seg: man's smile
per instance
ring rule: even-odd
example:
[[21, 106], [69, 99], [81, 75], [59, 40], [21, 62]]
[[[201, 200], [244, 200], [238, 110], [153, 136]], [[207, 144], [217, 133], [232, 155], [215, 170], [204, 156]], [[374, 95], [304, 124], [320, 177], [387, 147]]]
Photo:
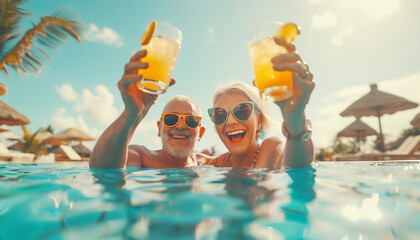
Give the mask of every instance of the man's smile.
[[169, 137], [173, 139], [182, 140], [190, 138], [190, 135], [188, 134], [176, 132], [172, 133], [168, 133]]

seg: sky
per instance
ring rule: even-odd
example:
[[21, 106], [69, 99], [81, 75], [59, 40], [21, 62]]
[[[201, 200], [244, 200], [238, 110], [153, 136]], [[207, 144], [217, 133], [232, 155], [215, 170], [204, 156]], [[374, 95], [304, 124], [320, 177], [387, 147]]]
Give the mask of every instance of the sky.
[[[50, 14], [61, 7], [65, 7], [75, 12], [75, 18], [85, 24], [81, 45], [71, 38], [55, 50], [46, 50], [51, 58], [45, 60], [40, 72], [20, 76], [12, 71], [8, 78], [0, 72], [0, 81], [8, 86], [9, 92], [0, 99], [27, 116], [32, 122], [27, 126], [32, 132], [51, 124], [56, 133], [71, 127], [77, 127], [97, 139], [125, 108], [116, 84], [123, 74], [124, 66], [133, 54], [140, 49], [140, 39], [148, 23], [153, 20], [166, 21], [180, 29], [184, 35], [173, 76], [178, 82], [161, 96], [137, 129], [130, 143], [144, 145], [151, 149], [159, 149], [161, 145], [156, 123], [166, 102], [175, 95], [181, 94], [191, 97], [200, 105], [204, 114], [211, 105], [212, 92], [218, 84], [235, 80], [251, 83], [254, 77], [248, 54], [247, 33], [255, 26], [268, 21], [293, 22], [301, 27], [301, 35], [294, 41], [298, 52], [309, 66], [316, 84], [306, 111], [307, 117], [312, 121], [313, 129], [312, 137], [316, 148], [329, 148], [338, 132], [354, 121], [355, 117], [339, 117], [340, 113], [354, 101], [369, 92], [370, 84], [377, 83], [380, 90], [420, 103], [420, 13], [420, 1], [414, 0], [255, 0], [176, 0], [122, 0], [118, 1], [106, 0], [54, 0], [31, 0], [21, 6], [33, 13], [32, 19], [23, 20], [22, 29], [27, 29], [31, 22], [37, 23], [42, 16]], [[420, 107], [381, 117], [386, 141], [395, 140], [403, 130], [411, 127], [410, 122], [420, 110]], [[219, 153], [226, 150], [216, 133], [208, 116], [204, 115], [203, 122], [207, 132], [196, 147], [197, 152], [215, 145]], [[1, 126], [11, 131], [0, 134], [0, 138], [8, 145], [12, 144], [6, 138], [22, 136], [21, 128]], [[363, 121], [379, 132], [378, 120], [374, 117], [362, 117]], [[282, 116], [277, 106], [270, 102], [273, 117], [281, 124]], [[95, 141], [84, 142], [90, 148], [94, 147]], [[283, 135], [273, 130], [272, 135]]]

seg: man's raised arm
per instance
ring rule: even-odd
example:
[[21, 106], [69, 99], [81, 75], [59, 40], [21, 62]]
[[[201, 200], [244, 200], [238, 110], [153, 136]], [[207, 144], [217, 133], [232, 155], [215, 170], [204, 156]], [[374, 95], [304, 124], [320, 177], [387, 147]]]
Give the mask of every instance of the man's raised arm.
[[[130, 62], [126, 64], [124, 74], [118, 84], [125, 106], [123, 113], [105, 130], [98, 140], [92, 152], [89, 165], [94, 168], [113, 169], [125, 167], [127, 163], [129, 143], [133, 134], [140, 123], [156, 100], [157, 96], [140, 91], [137, 86], [137, 82], [142, 79], [142, 75], [136, 73], [138, 69], [144, 69], [148, 67], [148, 63], [139, 61], [147, 54], [146, 50], [141, 50], [131, 57]], [[135, 155], [131, 155], [131, 157], [135, 157]]]

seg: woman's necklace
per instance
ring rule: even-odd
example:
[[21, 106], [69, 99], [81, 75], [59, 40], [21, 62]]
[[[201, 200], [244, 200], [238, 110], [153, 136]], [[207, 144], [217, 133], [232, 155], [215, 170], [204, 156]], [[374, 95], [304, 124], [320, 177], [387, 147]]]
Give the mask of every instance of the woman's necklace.
[[[257, 149], [254, 156], [253, 163], [250, 168], [254, 168], [255, 166], [255, 164], [257, 160], [257, 156], [259, 152], [260, 146], [259, 144], [257, 147]], [[231, 154], [230, 151], [228, 157], [227, 161], [228, 167], [232, 167], [231, 160]]]

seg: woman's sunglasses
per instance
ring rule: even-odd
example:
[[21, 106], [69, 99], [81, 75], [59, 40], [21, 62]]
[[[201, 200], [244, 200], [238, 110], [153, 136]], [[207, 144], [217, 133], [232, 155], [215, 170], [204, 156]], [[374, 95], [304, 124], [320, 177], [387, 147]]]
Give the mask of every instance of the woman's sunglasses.
[[221, 125], [225, 123], [228, 117], [229, 113], [229, 111], [232, 111], [233, 116], [239, 121], [244, 122], [248, 120], [249, 120], [252, 115], [254, 108], [254, 103], [252, 102], [244, 102], [238, 104], [231, 109], [227, 109], [219, 107], [215, 107], [208, 109], [208, 113], [211, 119], [215, 125]]
[[166, 127], [175, 127], [179, 122], [181, 118], [183, 118], [185, 124], [188, 128], [193, 129], [197, 128], [201, 123], [201, 121], [202, 117], [197, 116], [193, 115], [186, 115], [174, 113], [163, 113], [161, 116], [163, 123]]

